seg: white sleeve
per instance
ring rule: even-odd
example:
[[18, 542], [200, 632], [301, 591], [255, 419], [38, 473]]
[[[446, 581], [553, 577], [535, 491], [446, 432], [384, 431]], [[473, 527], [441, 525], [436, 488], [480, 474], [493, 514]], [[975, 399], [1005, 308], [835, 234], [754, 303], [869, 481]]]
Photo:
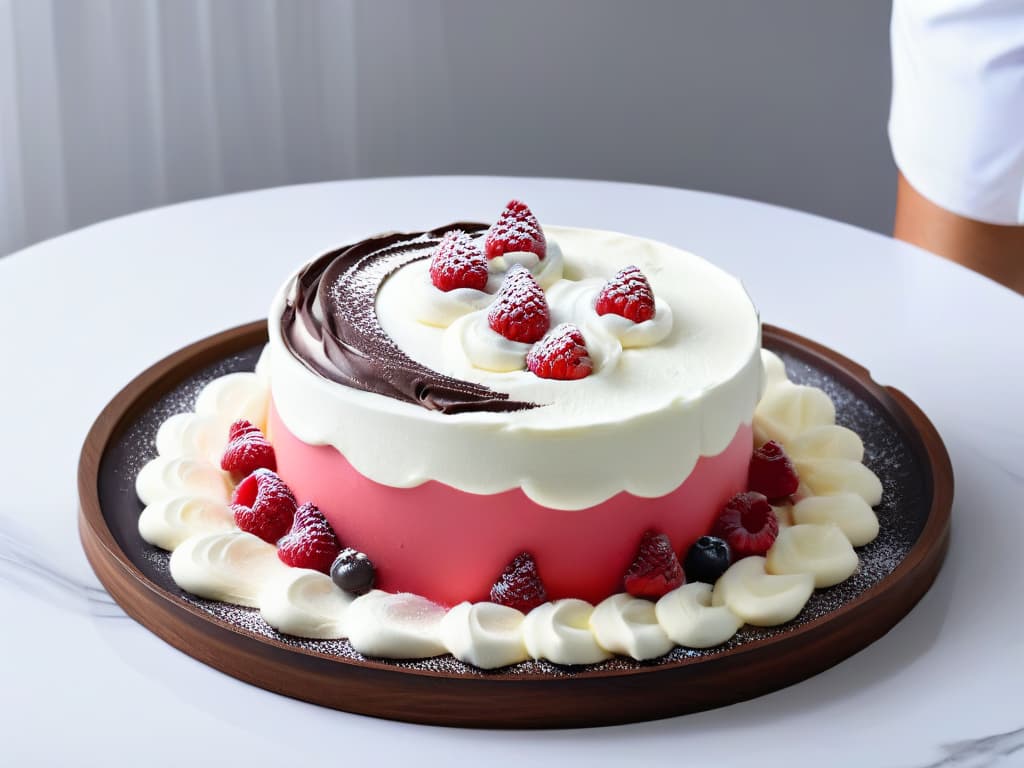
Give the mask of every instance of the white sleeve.
[[894, 0], [891, 28], [893, 87], [888, 133], [896, 165], [916, 191], [943, 208], [972, 219], [1001, 224], [1024, 224], [1024, 0]]

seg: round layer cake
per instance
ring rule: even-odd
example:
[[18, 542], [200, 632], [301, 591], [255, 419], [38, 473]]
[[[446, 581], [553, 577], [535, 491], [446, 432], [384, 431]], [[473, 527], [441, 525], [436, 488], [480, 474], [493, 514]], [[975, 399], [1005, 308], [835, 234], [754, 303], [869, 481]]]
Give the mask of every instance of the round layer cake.
[[[705, 260], [662, 243], [612, 232], [544, 226], [539, 247], [495, 253], [486, 225], [460, 223], [427, 232], [383, 235], [325, 254], [288, 279], [275, 297], [268, 317], [272, 400], [267, 424], [280, 475], [301, 502], [315, 502], [345, 544], [368, 554], [376, 566], [377, 586], [389, 592], [411, 592], [445, 605], [485, 600], [503, 569], [521, 552], [531, 554], [550, 598], [574, 597], [596, 602], [622, 589], [623, 578], [646, 531], [665, 533], [678, 553], [707, 533], [726, 500], [745, 488], [753, 441], [751, 423], [763, 386], [759, 316], [739, 281]], [[490, 257], [476, 287], [450, 287], [430, 269], [453, 229]], [[599, 313], [599, 299], [623, 291], [622, 270], [644, 275], [654, 296], [653, 314], [639, 321], [615, 312]], [[521, 310], [516, 302], [542, 301], [534, 294], [511, 289], [512, 278], [542, 291], [548, 317], [544, 338], [521, 341], [495, 313]], [[568, 327], [580, 335], [584, 366], [569, 378], [545, 378], [546, 367], [531, 364]]]

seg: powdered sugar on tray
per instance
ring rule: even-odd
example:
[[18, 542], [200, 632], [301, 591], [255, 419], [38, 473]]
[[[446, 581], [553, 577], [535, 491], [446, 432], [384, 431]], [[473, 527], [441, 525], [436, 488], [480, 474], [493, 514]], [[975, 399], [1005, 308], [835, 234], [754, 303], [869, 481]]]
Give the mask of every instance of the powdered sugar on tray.
[[[543, 661], [527, 661], [495, 671], [479, 670], [448, 655], [413, 661], [373, 659], [379, 663], [396, 668], [472, 676], [515, 675], [571, 676], [582, 671], [603, 670], [628, 671], [698, 658], [708, 658], [758, 640], [780, 636], [854, 602], [898, 567], [917, 540], [927, 518], [930, 492], [926, 484], [927, 474], [896, 425], [871, 401], [821, 371], [791, 355], [781, 354], [792, 382], [822, 388], [836, 405], [837, 423], [851, 429], [863, 438], [865, 449], [864, 464], [881, 479], [884, 490], [881, 502], [875, 509], [881, 529], [877, 539], [857, 550], [861, 564], [852, 576], [836, 586], [816, 590], [795, 620], [783, 626], [764, 628], [745, 626], [725, 644], [701, 651], [677, 647], [657, 659], [642, 662], [619, 657], [594, 665], [566, 667]], [[134, 498], [133, 481], [140, 468], [156, 455], [154, 439], [160, 424], [173, 414], [192, 409], [200, 389], [212, 379], [235, 371], [252, 370], [261, 349], [257, 348], [221, 361], [186, 379], [144, 413], [111, 445], [104, 460], [117, 480], [118, 492], [132, 497], [119, 499], [119, 509], [134, 504], [139, 513], [142, 505]], [[131, 537], [130, 520], [111, 527], [126, 552], [137, 553], [136, 563], [145, 575], [167, 591], [238, 631], [274, 640], [302, 651], [357, 661], [367, 660], [345, 640], [308, 640], [280, 634], [265, 623], [258, 610], [203, 599], [181, 591], [169, 576], [170, 554]], [[101, 494], [116, 492], [101, 488]]]

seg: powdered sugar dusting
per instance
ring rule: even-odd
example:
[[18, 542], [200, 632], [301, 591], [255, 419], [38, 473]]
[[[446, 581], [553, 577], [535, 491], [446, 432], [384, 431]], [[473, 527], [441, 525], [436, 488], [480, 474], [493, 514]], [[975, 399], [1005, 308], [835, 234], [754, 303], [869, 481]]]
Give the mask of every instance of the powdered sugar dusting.
[[655, 302], [653, 292], [647, 278], [634, 264], [619, 271], [604, 285], [596, 301], [595, 308], [598, 315], [615, 314], [625, 317], [638, 323], [649, 320], [655, 315]]
[[490, 309], [487, 316], [489, 327], [506, 338], [516, 341], [530, 343], [538, 341], [548, 329], [550, 322], [549, 310], [545, 295], [531, 272], [522, 265], [517, 264], [509, 269]]
[[551, 331], [539, 342], [532, 347], [526, 357], [527, 368], [535, 374], [543, 378], [568, 379], [584, 378], [593, 371], [593, 365], [586, 348], [584, 338], [578, 327], [570, 323], [562, 323]]
[[488, 258], [495, 258], [509, 252], [533, 252], [543, 259], [546, 254], [546, 239], [538, 220], [527, 205], [517, 200], [511, 200], [487, 233], [485, 243], [485, 251]]
[[[528, 675], [567, 677], [589, 670], [628, 671], [691, 659], [709, 657], [751, 642], [781, 635], [793, 628], [816, 620], [852, 602], [893, 572], [914, 545], [925, 523], [931, 498], [924, 469], [895, 424], [872, 402], [821, 371], [788, 354], [780, 353], [794, 382], [823, 388], [835, 403], [838, 423], [860, 434], [865, 446], [864, 463], [881, 478], [885, 491], [880, 505], [875, 509], [881, 524], [880, 534], [873, 542], [857, 550], [861, 562], [857, 572], [843, 583], [827, 589], [816, 590], [799, 616], [788, 625], [766, 628], [745, 626], [727, 644], [706, 650], [675, 648], [661, 658], [641, 663], [619, 656], [600, 664], [581, 667], [563, 667], [544, 661], [529, 661], [495, 671], [483, 671], [446, 656], [422, 660], [375, 660], [395, 668], [471, 676]], [[134, 497], [133, 482], [138, 469], [156, 454], [154, 440], [159, 425], [172, 414], [192, 409], [199, 390], [212, 379], [233, 371], [252, 370], [261, 349], [257, 348], [226, 359], [183, 381], [146, 411], [112, 445], [104, 459], [105, 465], [112, 455], [123, 458], [109, 467], [118, 479], [117, 488], [101, 487], [101, 503], [111, 493], [127, 494], [140, 513], [143, 505]], [[139, 553], [135, 564], [157, 585], [240, 632], [273, 639], [294, 648], [341, 659], [366, 661], [346, 640], [308, 640], [284, 635], [269, 627], [256, 610], [198, 598], [179, 589], [169, 575], [169, 554], [140, 541], [133, 521], [110, 521], [112, 529], [126, 551]]]
[[194, 411], [196, 400], [201, 390], [213, 379], [238, 371], [252, 371], [263, 350], [263, 345], [247, 351], [227, 357], [187, 378], [154, 403], [138, 421], [133, 422], [119, 440], [119, 444], [131, 448], [128, 452], [131, 460], [116, 464], [112, 468], [118, 478], [130, 488], [134, 487], [135, 478], [142, 467], [157, 456], [156, 443], [156, 431], [165, 420], [176, 414]]
[[430, 263], [429, 272], [433, 285], [444, 292], [457, 288], [470, 288], [482, 290], [486, 287], [488, 278], [488, 266], [486, 258], [474, 239], [470, 238], [464, 231], [457, 229], [446, 233], [437, 247]]

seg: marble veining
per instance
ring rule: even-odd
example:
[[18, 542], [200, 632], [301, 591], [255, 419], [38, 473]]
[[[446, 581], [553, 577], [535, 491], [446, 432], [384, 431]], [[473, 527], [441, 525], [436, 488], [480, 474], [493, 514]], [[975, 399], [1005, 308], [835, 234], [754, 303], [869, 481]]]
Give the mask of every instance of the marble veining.
[[28, 535], [18, 530], [8, 517], [4, 515], [0, 517], [0, 580], [12, 583], [18, 591], [51, 603], [60, 608], [66, 608], [98, 618], [127, 618], [126, 614], [107, 592], [98, 584], [81, 580], [52, 565], [58, 559], [44, 553]]
[[937, 760], [926, 764], [920, 768], [995, 768], [1005, 766], [1024, 766], [1024, 726], [1015, 730], [941, 745], [945, 755]]

